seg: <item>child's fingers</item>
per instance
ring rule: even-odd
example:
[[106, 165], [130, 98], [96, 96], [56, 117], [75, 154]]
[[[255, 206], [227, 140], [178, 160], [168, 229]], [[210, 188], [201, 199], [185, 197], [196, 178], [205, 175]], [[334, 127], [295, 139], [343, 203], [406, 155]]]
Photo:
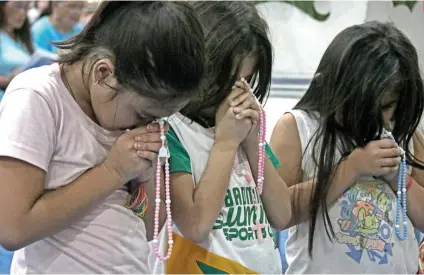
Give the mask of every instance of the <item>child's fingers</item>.
[[235, 87], [245, 90], [246, 92], [250, 92], [252, 93], [253, 91], [249, 83], [243, 78], [241, 80], [237, 81], [236, 80]]
[[[241, 94], [235, 98], [230, 102], [230, 106], [233, 107], [237, 106], [243, 103], [250, 95], [249, 93], [245, 92]], [[237, 110], [236, 112], [238, 112]]]
[[236, 114], [242, 112], [243, 110], [250, 109], [256, 109], [251, 107], [255, 104], [255, 102], [254, 98], [250, 95], [248, 95], [248, 96], [241, 104], [234, 108], [234, 111]]
[[248, 82], [243, 78], [239, 81], [236, 81], [235, 85], [232, 92], [229, 97], [229, 104], [231, 107], [235, 107], [234, 110], [235, 113], [238, 113], [245, 109], [251, 108], [256, 110], [260, 110], [260, 105], [256, 104], [257, 101], [252, 89], [251, 88]]
[[382, 149], [378, 150], [378, 156], [381, 156], [383, 158], [395, 158], [401, 156], [401, 150], [398, 148], [390, 148], [386, 149]]
[[144, 158], [144, 159], [152, 161], [156, 161], [158, 156], [159, 155], [155, 152], [147, 151], [143, 151], [139, 150], [138, 149], [137, 154], [140, 158]]
[[379, 173], [381, 175], [386, 175], [397, 172], [398, 171], [398, 167], [392, 166], [388, 166], [390, 167], [381, 167]]
[[242, 81], [244, 85], [244, 89], [250, 93], [254, 99], [256, 104], [253, 105], [255, 110], [256, 108], [258, 111], [261, 107], [261, 103], [258, 100], [255, 94], [254, 95], [254, 90], [253, 90], [248, 82], [243, 78], [242, 77]]
[[230, 102], [230, 106], [235, 108], [235, 113], [237, 113], [243, 110], [244, 109], [250, 108], [255, 110], [259, 110], [261, 106], [257, 103], [257, 99], [256, 98], [253, 94], [249, 92], [245, 92], [245, 93], [240, 95], [232, 101]]
[[[160, 128], [159, 123], [155, 122], [153, 122], [147, 125], [147, 130], [148, 128], [149, 132], [160, 132]], [[169, 125], [165, 122], [163, 126], [165, 134], [169, 129]]]
[[249, 83], [243, 78], [242, 79], [243, 86], [245, 90], [251, 92], [253, 95], [253, 91]]
[[245, 86], [243, 82], [244, 81], [238, 80], [235, 82], [235, 87], [239, 88], [244, 90], [245, 88]]
[[236, 117], [238, 119], [250, 118], [251, 119], [253, 124], [257, 124], [259, 121], [259, 114], [256, 110], [250, 109], [246, 109], [237, 114]]
[[401, 158], [399, 157], [395, 157], [397, 158], [384, 158], [379, 161], [380, 166], [383, 167], [393, 167], [397, 168], [399, 165], [401, 161]]
[[398, 146], [396, 142], [390, 138], [380, 139], [382, 140], [371, 141], [377, 144], [379, 148], [385, 149], [390, 148], [398, 148]]
[[237, 88], [233, 88], [231, 92], [227, 98], [228, 103], [230, 103], [236, 98], [242, 94], [246, 92], [242, 89], [235, 87]]
[[140, 142], [136, 142], [135, 144], [134, 142], [133, 148], [138, 151], [143, 151], [158, 152], [162, 146], [162, 143], [160, 142], [150, 142], [144, 143]]

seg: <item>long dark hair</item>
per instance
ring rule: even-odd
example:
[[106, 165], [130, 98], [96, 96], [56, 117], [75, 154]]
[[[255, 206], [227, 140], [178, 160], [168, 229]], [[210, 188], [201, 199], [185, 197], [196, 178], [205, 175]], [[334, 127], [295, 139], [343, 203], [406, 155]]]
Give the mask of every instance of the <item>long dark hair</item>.
[[253, 56], [257, 58], [256, 72], [250, 81], [251, 85], [254, 85], [254, 92], [260, 102], [264, 102], [268, 96], [271, 79], [273, 56], [272, 47], [268, 35], [268, 26], [266, 22], [259, 14], [255, 6], [248, 2], [240, 1], [197, 1], [191, 3], [199, 16], [205, 32], [206, 54], [206, 73], [203, 87], [205, 92], [202, 101], [194, 101], [182, 111], [188, 112], [192, 116], [196, 116], [197, 111], [207, 107], [219, 105], [228, 95], [238, 76], [241, 64], [246, 57]]
[[[34, 51], [34, 48], [31, 35], [30, 24], [28, 17], [26, 16], [25, 20], [21, 28], [15, 30], [15, 34], [17, 39], [23, 43], [31, 55]], [[5, 19], [6, 20], [4, 12], [4, 7], [8, 1], [4, 1], [0, 2], [0, 28], [3, 28], [6, 23]]]
[[79, 62], [93, 62], [102, 58], [109, 58], [115, 65], [115, 73], [120, 87], [134, 91], [141, 95], [159, 100], [168, 101], [183, 96], [194, 96], [197, 90], [204, 72], [204, 36], [202, 27], [192, 6], [184, 2], [154, 1], [135, 2], [131, 1], [104, 1], [99, 6], [91, 19], [81, 33], [63, 42], [54, 43], [58, 48], [65, 50], [60, 59], [61, 64], [73, 64]]
[[[312, 255], [314, 232], [316, 225], [316, 220], [321, 210], [327, 235], [330, 239], [334, 234], [327, 208], [327, 198], [331, 183], [334, 168], [357, 147], [363, 147], [371, 141], [378, 139], [382, 133], [384, 124], [380, 102], [384, 94], [391, 91], [400, 97], [392, 119], [396, 122], [392, 131], [399, 145], [405, 149], [407, 161], [411, 166], [423, 169], [423, 163], [414, 157], [408, 146], [411, 141], [422, 115], [424, 106], [424, 89], [418, 63], [418, 58], [416, 50], [406, 36], [392, 24], [373, 21], [347, 28], [337, 35], [325, 52], [320, 62], [313, 81], [305, 94], [294, 108], [306, 111], [311, 115], [319, 113], [320, 125], [315, 135], [315, 143], [307, 145], [313, 145], [313, 160], [316, 166], [315, 188], [310, 203], [309, 254]], [[336, 160], [337, 151], [342, 155], [341, 161]]]

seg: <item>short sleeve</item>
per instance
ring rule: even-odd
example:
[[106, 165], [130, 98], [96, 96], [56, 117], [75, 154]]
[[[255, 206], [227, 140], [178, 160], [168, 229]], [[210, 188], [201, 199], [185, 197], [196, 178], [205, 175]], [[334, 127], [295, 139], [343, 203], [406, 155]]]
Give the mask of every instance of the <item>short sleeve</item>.
[[0, 156], [6, 156], [21, 160], [31, 164], [47, 172], [54, 150], [56, 142], [56, 131], [55, 120], [52, 110], [45, 97], [35, 91], [27, 89], [19, 89], [6, 92], [0, 105]]
[[281, 164], [278, 159], [275, 155], [270, 147], [267, 142], [265, 147], [265, 151], [269, 159], [275, 168], [280, 168], [281, 166]]
[[167, 133], [167, 140], [168, 146], [170, 153], [169, 166], [170, 164], [170, 172], [172, 173], [179, 172], [183, 172], [192, 173], [190, 156], [182, 144], [179, 140], [174, 130], [170, 127], [169, 131]]

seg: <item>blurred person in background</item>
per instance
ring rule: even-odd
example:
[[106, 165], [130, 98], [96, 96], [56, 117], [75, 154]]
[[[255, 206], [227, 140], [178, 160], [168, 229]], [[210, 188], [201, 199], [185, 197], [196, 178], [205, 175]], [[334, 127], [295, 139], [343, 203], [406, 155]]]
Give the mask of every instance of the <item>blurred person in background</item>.
[[8, 85], [11, 80], [30, 59], [31, 55], [34, 51], [33, 43], [31, 38], [30, 25], [27, 15], [29, 7], [29, 1], [2, 1], [0, 4], [0, 101], [3, 94], [3, 91]]
[[87, 3], [85, 10], [85, 11], [81, 17], [80, 22], [81, 25], [84, 26], [86, 25], [93, 15], [97, 7], [101, 1], [97, 0], [88, 0]]
[[31, 3], [28, 11], [27, 16], [31, 25], [38, 19], [40, 18], [40, 16], [42, 9], [39, 8], [39, 1], [31, 1]]
[[66, 40], [79, 33], [82, 29], [81, 23], [79, 24], [81, 16], [86, 8], [86, 1], [49, 1], [48, 7], [41, 12], [40, 17], [32, 26], [32, 32], [34, 41], [37, 48], [53, 53], [57, 53], [58, 49], [50, 43], [52, 42], [58, 42]]

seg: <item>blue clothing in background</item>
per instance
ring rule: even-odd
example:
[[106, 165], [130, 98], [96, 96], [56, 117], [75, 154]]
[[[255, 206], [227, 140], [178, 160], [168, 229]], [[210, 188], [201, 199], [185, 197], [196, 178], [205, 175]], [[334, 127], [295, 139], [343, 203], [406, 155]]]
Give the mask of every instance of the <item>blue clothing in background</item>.
[[10, 268], [13, 256], [13, 252], [10, 252], [6, 250], [0, 246], [0, 274], [10, 274]]
[[30, 53], [23, 43], [14, 40], [6, 33], [4, 31], [0, 31], [0, 76], [9, 76], [16, 68], [21, 67], [30, 61], [31, 55]]
[[57, 42], [66, 40], [73, 36], [77, 34], [82, 30], [82, 26], [79, 24], [75, 25], [71, 31], [67, 33], [63, 33], [56, 29], [50, 21], [48, 17], [44, 16], [35, 22], [32, 26], [32, 32], [34, 43], [36, 47], [48, 51], [52, 53], [56, 53], [57, 48], [52, 45], [51, 42]]
[[0, 103], [2, 99], [4, 94], [4, 91], [0, 89]]
[[415, 232], [416, 238], [419, 244], [421, 244], [422, 241], [424, 236], [423, 237], [423, 232], [422, 234], [419, 230], [415, 229]]
[[287, 229], [280, 232], [279, 233], [279, 247], [282, 264], [282, 269], [284, 274], [285, 273], [288, 267], [288, 265], [286, 257], [286, 242], [288, 238], [288, 229]]

